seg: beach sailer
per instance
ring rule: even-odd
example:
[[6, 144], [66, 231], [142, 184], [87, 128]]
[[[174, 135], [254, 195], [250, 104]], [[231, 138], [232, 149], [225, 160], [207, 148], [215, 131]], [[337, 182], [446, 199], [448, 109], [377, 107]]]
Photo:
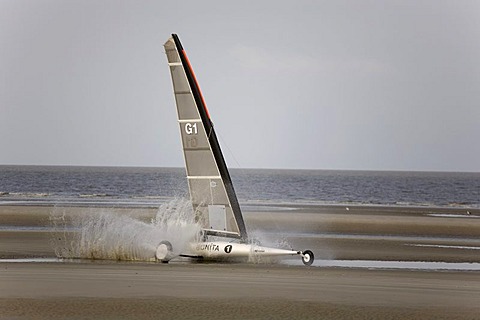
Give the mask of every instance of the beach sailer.
[[[198, 240], [192, 243], [185, 253], [179, 256], [212, 260], [233, 260], [241, 258], [286, 256], [299, 255], [305, 265], [311, 265], [315, 259], [311, 250], [300, 251], [265, 247], [249, 242], [246, 228], [241, 211], [225, 161], [221, 151], [211, 119], [191, 65], [177, 35], [173, 34], [164, 45], [172, 79], [187, 175], [190, 196], [196, 220], [202, 225], [202, 233]], [[178, 255], [174, 254], [171, 243], [166, 239], [157, 246], [156, 257], [158, 261], [167, 262]]]

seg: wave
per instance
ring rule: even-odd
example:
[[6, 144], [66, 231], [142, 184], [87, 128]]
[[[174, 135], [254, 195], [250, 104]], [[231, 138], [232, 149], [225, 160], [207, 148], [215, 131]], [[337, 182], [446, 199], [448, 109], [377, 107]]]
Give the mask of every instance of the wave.
[[36, 198], [47, 197], [51, 195], [50, 193], [42, 192], [14, 192], [2, 191], [4, 192], [0, 192], [0, 196], [3, 197], [11, 197], [30, 198]]
[[114, 196], [109, 194], [103, 193], [96, 193], [92, 194], [80, 194], [79, 197], [82, 198], [90, 198], [103, 197], [101, 198], [106, 197], [112, 197]]

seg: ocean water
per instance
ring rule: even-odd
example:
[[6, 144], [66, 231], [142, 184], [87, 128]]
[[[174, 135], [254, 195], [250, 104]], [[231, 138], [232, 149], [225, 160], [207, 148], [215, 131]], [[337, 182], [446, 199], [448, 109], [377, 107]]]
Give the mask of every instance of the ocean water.
[[[351, 204], [454, 207], [480, 208], [480, 173], [414, 172], [299, 170], [231, 169], [231, 175], [241, 206], [261, 204]], [[0, 204], [15, 203], [54, 203], [143, 206], [158, 206], [175, 198], [188, 197], [188, 192], [184, 168], [63, 167], [49, 166], [0, 166]]]

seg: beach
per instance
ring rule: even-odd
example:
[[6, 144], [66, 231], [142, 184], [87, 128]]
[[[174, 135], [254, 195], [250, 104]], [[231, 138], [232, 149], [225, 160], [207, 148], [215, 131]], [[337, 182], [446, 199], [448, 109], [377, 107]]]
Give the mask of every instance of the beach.
[[[362, 206], [307, 206], [274, 206], [255, 207], [250, 211], [244, 211], [244, 217], [251, 236], [259, 236], [261, 240], [273, 242], [278, 239], [284, 239], [287, 245], [303, 250], [308, 249], [313, 250], [317, 259], [387, 260], [416, 261], [479, 262], [479, 250], [474, 249], [480, 246], [480, 209], [469, 209], [455, 208]], [[55, 257], [51, 242], [53, 238], [52, 218], [62, 217], [64, 221], [62, 227], [68, 228], [71, 220], [85, 215], [108, 214], [115, 216], [128, 216], [148, 223], [157, 214], [158, 208], [106, 207], [91, 207], [60, 205], [53, 206], [17, 205], [13, 206], [3, 205], [0, 209], [0, 258]]]
[[38, 319], [87, 318], [119, 319], [150, 318], [274, 319], [387, 319], [421, 318], [426, 319], [476, 319], [480, 313], [480, 271], [449, 268], [419, 268], [345, 267], [331, 266], [327, 261], [390, 261], [394, 265], [399, 261], [441, 262], [450, 265], [477, 265], [480, 261], [480, 211], [476, 209], [453, 208], [357, 206], [283, 206], [252, 208], [244, 213], [248, 231], [266, 240], [280, 238], [293, 247], [313, 250], [316, 260], [312, 267], [304, 267], [297, 258], [274, 263], [198, 263], [179, 260], [166, 264], [144, 261], [127, 261], [76, 259], [57, 260], [51, 243], [58, 230], [52, 230], [52, 213], [62, 215], [67, 226], [69, 221], [88, 212], [107, 212], [114, 215], [127, 215], [148, 223], [156, 213], [156, 208], [87, 208], [80, 206], [1, 205], [0, 210], [0, 291], [0, 318]]

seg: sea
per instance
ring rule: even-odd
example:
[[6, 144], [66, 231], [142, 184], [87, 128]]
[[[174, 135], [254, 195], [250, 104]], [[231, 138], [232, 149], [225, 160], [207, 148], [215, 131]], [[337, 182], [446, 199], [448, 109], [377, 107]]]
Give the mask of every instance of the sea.
[[[241, 206], [246, 208], [260, 205], [369, 205], [480, 208], [480, 173], [433, 172], [366, 171], [308, 170], [252, 169], [231, 169], [230, 174]], [[185, 168], [120, 167], [33, 166], [10, 166], [0, 165], [0, 204], [42, 204], [49, 205], [54, 204], [116, 206], [155, 207], [176, 198], [189, 198]]]

